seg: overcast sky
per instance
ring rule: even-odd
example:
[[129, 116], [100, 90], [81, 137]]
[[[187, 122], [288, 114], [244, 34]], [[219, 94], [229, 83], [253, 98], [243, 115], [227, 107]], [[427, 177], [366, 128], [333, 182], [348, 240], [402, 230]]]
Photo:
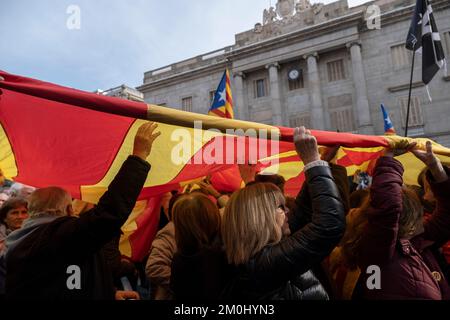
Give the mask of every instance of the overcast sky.
[[[142, 85], [143, 72], [234, 44], [234, 34], [252, 29], [256, 22], [261, 22], [263, 10], [276, 3], [276, 0], [132, 0], [41, 0], [37, 1], [21, 0], [0, 0], [0, 69], [6, 71], [88, 91], [99, 89], [107, 89], [124, 83], [131, 86]], [[69, 30], [66, 25], [69, 15], [66, 11], [70, 5], [77, 5], [80, 9], [81, 22], [79, 30]], [[365, 0], [349, 0], [349, 5], [354, 6], [369, 1]], [[328, 3], [334, 1], [330, 0], [319, 1], [312, 0], [311, 3], [319, 2]]]

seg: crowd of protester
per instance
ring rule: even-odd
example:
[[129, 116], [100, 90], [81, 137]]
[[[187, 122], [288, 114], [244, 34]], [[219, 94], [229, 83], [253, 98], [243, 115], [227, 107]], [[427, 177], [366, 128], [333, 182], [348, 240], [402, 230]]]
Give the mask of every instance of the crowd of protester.
[[[359, 171], [349, 178], [347, 170], [334, 162], [339, 145], [319, 150], [316, 140], [305, 127], [295, 128], [294, 139], [295, 148], [304, 165], [305, 181], [296, 199], [285, 195], [283, 176], [258, 173], [256, 164], [239, 165], [243, 186], [231, 194], [216, 189], [208, 178], [163, 195], [158, 231], [144, 260], [137, 262], [122, 256], [119, 250], [121, 227], [130, 215], [150, 170], [154, 170], [146, 160], [151, 152], [153, 142], [159, 135], [156, 124], [146, 123], [139, 128], [134, 143], [133, 153], [124, 163], [98, 204], [77, 206], [66, 191], [57, 187], [34, 189], [5, 179], [0, 171], [0, 296], [7, 299], [141, 299], [195, 301], [240, 300], [275, 300], [450, 299], [449, 275], [450, 246], [450, 171], [434, 154], [430, 142], [423, 151], [413, 143], [404, 142], [386, 151], [377, 161], [371, 176]], [[403, 166], [395, 157], [411, 151], [426, 167], [419, 176], [417, 187], [403, 184]], [[78, 289], [69, 285], [67, 266], [77, 266], [81, 269]]]

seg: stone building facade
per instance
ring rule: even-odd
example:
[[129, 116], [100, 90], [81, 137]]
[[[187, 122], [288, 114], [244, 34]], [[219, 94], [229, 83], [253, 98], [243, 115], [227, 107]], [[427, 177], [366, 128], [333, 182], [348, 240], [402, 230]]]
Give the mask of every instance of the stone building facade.
[[[263, 23], [257, 23], [253, 29], [235, 35], [235, 44], [224, 48], [144, 73], [144, 82], [138, 89], [143, 93], [145, 102], [206, 114], [211, 104], [213, 95], [225, 67], [230, 70], [236, 118], [270, 124], [294, 127], [300, 125], [323, 130], [371, 134], [383, 134], [383, 122], [380, 110], [381, 102], [387, 107], [398, 134], [403, 134], [405, 123], [412, 53], [403, 48], [414, 8], [415, 0], [377, 0], [350, 9], [346, 0], [337, 1], [327, 5], [311, 3], [307, 0], [279, 0], [274, 8], [263, 11]], [[412, 94], [409, 136], [429, 137], [446, 146], [450, 146], [450, 75], [441, 70], [429, 85], [432, 102], [428, 99], [426, 89], [421, 80], [421, 57], [416, 55]], [[450, 0], [432, 0], [432, 5], [446, 55], [450, 57]]]
[[108, 96], [117, 97], [129, 100], [138, 102], [142, 102], [144, 101], [144, 97], [143, 93], [139, 91], [124, 84], [122, 84], [122, 85], [105, 90], [98, 90], [93, 93], [95, 93]]

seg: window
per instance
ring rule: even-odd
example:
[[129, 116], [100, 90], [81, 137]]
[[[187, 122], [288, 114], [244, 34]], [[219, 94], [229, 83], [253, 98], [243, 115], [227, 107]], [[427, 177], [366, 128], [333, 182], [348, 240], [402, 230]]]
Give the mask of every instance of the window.
[[352, 108], [350, 107], [338, 107], [340, 108], [336, 108], [330, 109], [330, 116], [331, 124], [332, 128], [338, 132], [351, 132], [355, 131], [355, 127], [354, 125]]
[[446, 47], [447, 51], [447, 56], [450, 56], [450, 30], [449, 32], [445, 32], [444, 35], [444, 42], [443, 46]]
[[267, 92], [266, 81], [265, 79], [259, 79], [254, 81], [254, 97], [257, 98], [263, 97], [266, 96]]
[[331, 129], [340, 132], [352, 132], [356, 130], [354, 122], [352, 107], [352, 94], [348, 93], [346, 94], [342, 94], [337, 96], [333, 96], [328, 98], [328, 108], [330, 116], [331, 124]]
[[182, 109], [183, 111], [187, 111], [192, 112], [192, 97], [187, 97], [182, 99]]
[[339, 60], [333, 61], [327, 63], [328, 77], [329, 82], [345, 79], [346, 78], [343, 59]]
[[310, 117], [309, 113], [301, 113], [301, 114], [294, 115], [296, 114], [290, 116], [289, 121], [289, 126], [292, 128], [303, 126], [304, 126], [307, 128], [311, 128], [311, 124]]
[[396, 68], [398, 68], [410, 65], [410, 61], [411, 53], [406, 49], [404, 44], [402, 44], [391, 47], [391, 53], [393, 65]]
[[298, 78], [295, 80], [289, 80], [288, 78], [289, 87], [289, 91], [291, 91], [299, 89], [304, 88], [303, 72], [304, 71], [300, 70], [300, 74]]
[[[417, 96], [411, 96], [410, 110], [408, 127], [422, 126], [424, 125], [423, 116], [422, 110], [419, 97]], [[408, 97], [403, 97], [399, 98], [400, 107], [402, 115], [402, 127], [405, 127], [406, 122], [407, 110], [408, 101]]]
[[209, 92], [209, 106], [213, 106], [212, 105], [214, 101], [215, 95], [216, 90], [213, 90]]

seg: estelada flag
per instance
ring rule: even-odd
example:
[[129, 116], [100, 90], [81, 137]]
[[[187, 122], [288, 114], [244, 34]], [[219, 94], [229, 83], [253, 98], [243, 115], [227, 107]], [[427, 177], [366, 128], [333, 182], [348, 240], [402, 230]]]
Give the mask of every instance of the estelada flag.
[[[147, 253], [156, 229], [159, 213], [157, 198], [166, 192], [177, 189], [184, 184], [209, 174], [230, 168], [240, 160], [254, 160], [260, 163], [263, 172], [273, 172], [283, 175], [287, 181], [285, 188], [287, 195], [296, 196], [304, 179], [303, 164], [295, 152], [293, 141], [293, 129], [230, 119], [220, 118], [85, 92], [0, 71], [0, 108], [0, 166], [6, 177], [34, 187], [61, 186], [71, 193], [72, 197], [95, 204], [107, 188], [123, 162], [132, 151], [134, 138], [140, 125], [146, 121], [156, 121], [161, 135], [154, 143], [148, 160], [152, 167], [140, 196], [137, 210], [131, 216], [123, 228], [126, 236], [123, 240], [125, 244], [124, 252], [136, 260], [140, 260]], [[369, 164], [383, 153], [384, 148], [396, 143], [402, 137], [394, 136], [372, 136], [311, 130], [321, 146], [341, 145], [336, 162], [346, 167], [349, 176], [357, 170], [366, 170]], [[413, 184], [424, 165], [410, 153], [399, 157], [405, 168], [405, 183]], [[434, 150], [442, 160], [450, 162], [450, 150], [434, 143]], [[427, 139], [415, 139], [420, 147], [424, 149]], [[239, 130], [248, 136], [239, 136]]]
[[381, 104], [381, 109], [383, 117], [384, 127], [384, 131], [386, 135], [395, 135], [396, 133], [392, 122], [388, 113], [383, 104]]
[[208, 114], [213, 116], [215, 115], [224, 118], [234, 119], [233, 102], [230, 81], [229, 71], [225, 70], [222, 77], [220, 82], [215, 92], [213, 102], [209, 110]]

